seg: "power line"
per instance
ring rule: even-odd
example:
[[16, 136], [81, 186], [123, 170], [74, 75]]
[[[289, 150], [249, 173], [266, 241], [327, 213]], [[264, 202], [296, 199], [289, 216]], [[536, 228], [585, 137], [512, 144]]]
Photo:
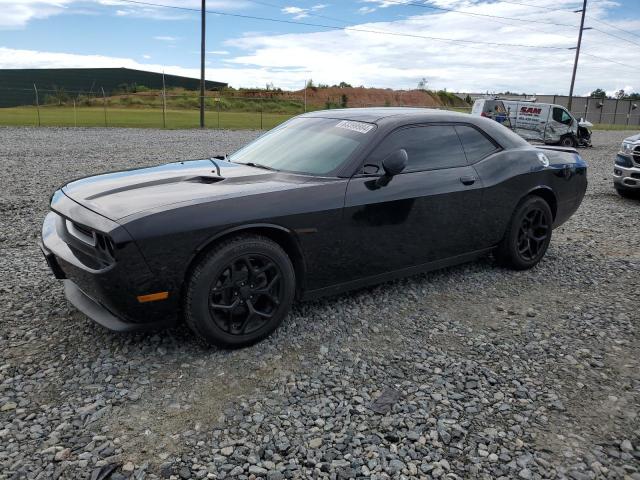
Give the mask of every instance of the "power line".
[[618, 39], [629, 43], [640, 47], [640, 43], [638, 43], [615, 34], [608, 32], [605, 31], [595, 27], [591, 27], [592, 29], [601, 33]]
[[[478, 13], [459, 10], [411, 2], [407, 2], [400, 0], [385, 0], [385, 2], [405, 6], [411, 6], [460, 14], [473, 16], [507, 20], [545, 25], [559, 26], [577, 28], [577, 25], [528, 19], [521, 19], [513, 17], [509, 17]], [[640, 43], [635, 42], [606, 31], [593, 27], [591, 28], [603, 34], [632, 44], [640, 47]], [[528, 4], [499, 0], [501, 2], [537, 8], [544, 8]], [[562, 9], [558, 9], [554, 11], [564, 11], [568, 13], [575, 13], [571, 11]]]
[[[498, 46], [520, 48], [530, 48], [563, 51], [568, 47], [546, 46], [508, 43], [490, 42], [476, 40], [454, 39], [396, 32], [374, 30], [356, 27], [330, 25], [315, 23], [265, 17], [218, 11], [208, 10], [205, 12], [217, 15], [286, 24], [324, 28], [335, 30], [340, 30], [404, 37], [430, 40], [471, 45], [479, 45]], [[200, 10], [193, 8], [159, 4], [137, 0], [118, 0], [122, 2], [141, 5], [181, 10], [186, 11], [200, 12]]]
[[526, 3], [517, 2], [505, 0], [496, 0], [500, 3], [503, 3], [529, 7], [551, 12], [558, 11], [562, 12], [573, 13], [573, 11], [568, 9], [556, 8], [542, 7], [538, 5], [534, 5]]
[[[575, 13], [574, 11], [565, 9], [557, 9], [546, 7], [505, 0], [496, 0], [502, 3], [504, 3], [529, 7], [551, 12], [558, 11], [560, 12]], [[593, 21], [600, 23], [613, 29], [618, 30], [624, 33], [640, 38], [640, 34], [624, 29], [620, 27], [604, 21], [592, 15], [587, 14], [586, 17]], [[633, 42], [623, 38], [601, 30], [594, 27], [591, 28], [598, 31], [603, 34], [611, 36], [634, 44], [640, 46], [640, 44]]]
[[638, 66], [633, 66], [626, 64], [604, 57], [599, 56], [582, 51], [580, 55], [585, 55], [591, 57], [604, 61], [605, 61], [619, 65], [631, 69], [638, 70]]
[[[288, 24], [325, 28], [335, 30], [344, 30], [376, 34], [425, 39], [446, 42], [467, 44], [472, 46], [475, 44], [499, 47], [505, 46], [507, 47], [526, 48], [545, 49], [557, 51], [567, 51], [568, 47], [540, 46], [521, 44], [514, 44], [476, 41], [460, 39], [452, 39], [394, 32], [365, 29], [355, 27], [328, 25], [314, 23], [264, 17], [217, 11], [208, 10], [205, 12], [213, 14], [232, 17]], [[138, 0], [119, 0], [122, 2], [141, 5], [195, 12], [201, 13], [199, 9], [160, 4]], [[629, 68], [636, 69], [635, 67], [618, 62], [602, 57], [596, 57], [595, 55], [584, 53], [584, 54]], [[267, 2], [250, 0], [255, 3], [261, 3], [267, 6]], [[343, 23], [347, 23], [341, 20], [338, 20]]]
[[472, 12], [424, 4], [411, 2], [407, 2], [399, 0], [385, 0], [386, 3], [396, 4], [406, 6], [411, 6], [453, 13], [478, 17], [503, 19], [504, 20], [509, 20], [521, 22], [542, 24], [545, 25], [559, 26], [575, 28], [577, 27], [577, 25], [553, 22], [549, 22], [529, 19], [522, 19], [518, 18]]
[[640, 34], [637, 34], [633, 32], [626, 30], [612, 24], [596, 18], [590, 15], [587, 15], [588, 18], [590, 18], [611, 28], [613, 28], [630, 35], [640, 38]]
[[[328, 16], [320, 14], [307, 10], [306, 10], [304, 15], [327, 19], [340, 23], [343, 25], [349, 25], [349, 23], [335, 17]], [[522, 25], [516, 25], [512, 24], [502, 21], [494, 19], [490, 19], [488, 20], [498, 24], [509, 26], [517, 26], [521, 28], [539, 33], [548, 34], [548, 32], [530, 27]], [[259, 0], [247, 0], [252, 3], [269, 7], [276, 8], [282, 11], [283, 5], [275, 5], [275, 4]], [[569, 41], [573, 41], [574, 40], [568, 37], [562, 36], [562, 38]]]

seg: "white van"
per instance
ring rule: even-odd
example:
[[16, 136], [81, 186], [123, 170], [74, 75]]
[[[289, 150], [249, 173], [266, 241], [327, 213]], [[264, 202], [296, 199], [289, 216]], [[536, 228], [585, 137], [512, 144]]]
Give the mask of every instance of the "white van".
[[584, 121], [575, 119], [567, 109], [560, 105], [511, 100], [491, 99], [478, 99], [473, 103], [472, 115], [479, 115], [491, 118], [510, 128], [526, 140], [543, 142], [547, 144], [559, 144], [566, 147], [591, 146], [589, 127], [594, 125]]

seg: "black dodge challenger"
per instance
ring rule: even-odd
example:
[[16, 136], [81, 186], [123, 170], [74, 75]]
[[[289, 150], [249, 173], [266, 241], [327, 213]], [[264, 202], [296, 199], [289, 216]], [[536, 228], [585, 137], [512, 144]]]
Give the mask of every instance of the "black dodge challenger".
[[586, 164], [573, 149], [532, 146], [500, 124], [484, 118], [437, 110], [401, 108], [378, 108], [321, 111], [295, 117], [231, 155], [105, 174], [72, 181], [54, 193], [42, 230], [42, 250], [55, 277], [64, 280], [66, 296], [78, 309], [107, 328], [122, 331], [169, 326], [183, 319], [197, 335], [210, 343], [230, 347], [248, 345], [270, 334], [283, 321], [295, 299], [308, 299], [465, 262], [492, 252], [499, 263], [515, 269], [530, 269], [543, 258], [551, 239], [552, 229], [566, 221], [579, 207], [587, 187]]

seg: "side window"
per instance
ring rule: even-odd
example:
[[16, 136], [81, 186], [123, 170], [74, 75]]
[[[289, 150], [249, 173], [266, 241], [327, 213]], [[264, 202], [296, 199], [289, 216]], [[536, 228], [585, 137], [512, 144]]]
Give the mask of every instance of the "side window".
[[413, 171], [430, 170], [466, 166], [467, 162], [461, 143], [453, 126], [432, 125], [434, 126], [420, 126], [404, 128], [390, 134], [375, 151], [371, 162], [379, 165], [386, 156], [394, 151], [402, 148], [406, 150], [409, 158], [407, 172]]
[[562, 108], [554, 107], [553, 110], [553, 120], [567, 125], [571, 124], [572, 119], [568, 112]]
[[489, 139], [475, 128], [463, 125], [459, 125], [455, 127], [463, 146], [468, 162], [472, 164], [477, 162], [488, 156], [492, 153], [498, 150], [498, 147]]

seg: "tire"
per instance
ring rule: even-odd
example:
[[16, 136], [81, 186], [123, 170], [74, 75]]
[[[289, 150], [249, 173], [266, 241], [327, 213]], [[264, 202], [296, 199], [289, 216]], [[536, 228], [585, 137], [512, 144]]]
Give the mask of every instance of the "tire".
[[261, 236], [240, 236], [220, 243], [210, 250], [194, 268], [187, 282], [183, 303], [185, 321], [195, 334], [208, 344], [228, 348], [237, 348], [254, 344], [271, 334], [282, 322], [287, 315], [294, 299], [296, 288], [295, 272], [290, 258], [276, 242]]
[[532, 268], [543, 258], [551, 241], [553, 221], [553, 215], [547, 202], [539, 196], [531, 195], [524, 198], [517, 206], [508, 225], [503, 238], [495, 252], [495, 256], [499, 264], [515, 270], [523, 270]]
[[575, 140], [572, 135], [564, 135], [560, 140], [559, 145], [563, 146], [564, 147], [571, 147], [575, 148], [577, 146]]
[[624, 198], [631, 199], [640, 199], [640, 191], [633, 189], [620, 188], [616, 187], [617, 194]]

